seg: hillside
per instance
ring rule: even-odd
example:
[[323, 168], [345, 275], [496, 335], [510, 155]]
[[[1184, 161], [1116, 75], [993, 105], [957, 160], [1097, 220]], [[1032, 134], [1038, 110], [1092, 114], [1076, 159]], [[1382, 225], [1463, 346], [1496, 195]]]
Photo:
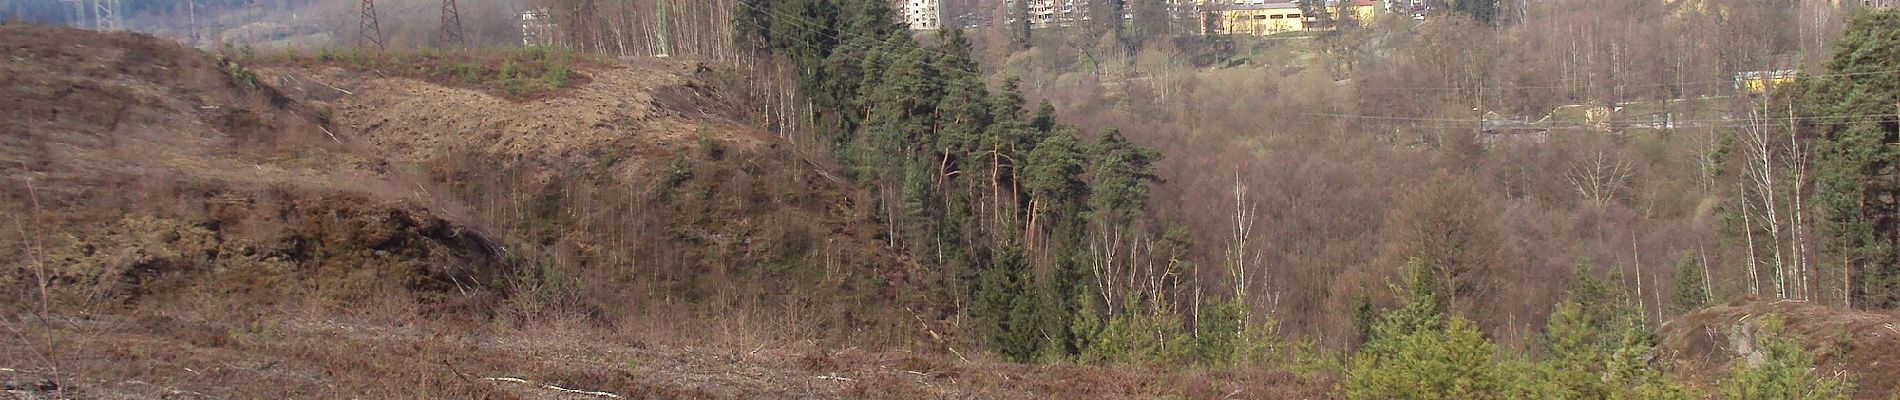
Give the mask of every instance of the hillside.
[[[10, 25], [0, 27], [0, 171], [5, 171], [7, 229], [0, 229], [4, 290], [0, 383], [11, 396], [98, 398], [300, 398], [317, 397], [556, 398], [789, 398], [1320, 397], [1331, 387], [1329, 378], [1265, 370], [1178, 371], [1154, 368], [1006, 364], [959, 345], [956, 320], [928, 314], [911, 262], [887, 249], [857, 206], [860, 194], [823, 162], [793, 153], [778, 137], [739, 122], [711, 67], [688, 61], [616, 63], [572, 55], [473, 52], [443, 56], [456, 60], [218, 57], [143, 35]], [[526, 96], [482, 85], [409, 74], [433, 66], [532, 58], [571, 64], [575, 78]]]
[[1709, 379], [1721, 376], [1735, 362], [1761, 358], [1761, 320], [1774, 317], [1786, 324], [1785, 333], [1801, 344], [1804, 350], [1814, 355], [1816, 368], [1824, 375], [1846, 374], [1854, 377], [1858, 388], [1853, 397], [1863, 399], [1889, 399], [1900, 387], [1900, 369], [1893, 368], [1900, 358], [1900, 317], [1890, 313], [1843, 309], [1839, 307], [1787, 300], [1738, 299], [1729, 303], [1712, 306], [1684, 315], [1664, 325], [1659, 335], [1659, 353], [1685, 375]]
[[220, 296], [235, 303], [275, 304], [287, 297], [351, 301], [388, 289], [404, 289], [425, 305], [480, 305], [485, 295], [445, 296], [453, 288], [489, 292], [510, 269], [486, 235], [469, 227], [453, 202], [431, 194], [421, 176], [401, 172], [387, 159], [342, 140], [323, 114], [245, 78], [249, 72], [203, 54], [144, 36], [95, 34], [72, 30], [6, 26], [0, 35], [8, 59], [0, 78], [0, 129], [6, 129], [0, 152], [8, 177], [5, 206], [16, 227], [0, 235], [0, 245], [10, 254], [24, 254], [7, 262], [8, 300], [18, 300], [41, 277], [78, 297], [50, 299], [85, 308], [139, 304], [145, 297]]

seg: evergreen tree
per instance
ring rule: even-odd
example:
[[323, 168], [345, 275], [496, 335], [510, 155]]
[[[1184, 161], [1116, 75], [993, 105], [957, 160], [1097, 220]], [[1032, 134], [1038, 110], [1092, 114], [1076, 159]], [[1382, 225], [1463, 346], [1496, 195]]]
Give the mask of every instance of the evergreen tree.
[[1353, 344], [1355, 348], [1363, 344], [1370, 339], [1378, 319], [1378, 312], [1369, 294], [1364, 293], [1354, 295], [1351, 318], [1354, 330]]
[[1090, 146], [1089, 151], [1094, 162], [1090, 169], [1090, 210], [1109, 225], [1125, 225], [1146, 206], [1149, 183], [1160, 182], [1153, 169], [1153, 164], [1162, 158], [1158, 152], [1138, 146], [1124, 139], [1118, 130], [1110, 129], [1097, 141]]
[[1037, 332], [1041, 328], [1036, 320], [1038, 299], [1026, 292], [1026, 262], [1020, 246], [1012, 242], [1005, 242], [1000, 247], [988, 268], [984, 271], [978, 297], [980, 313], [986, 321], [985, 326], [989, 340], [997, 352], [1012, 360], [1029, 361], [1035, 356], [1041, 340]]
[[[1347, 399], [1468, 399], [1505, 398], [1513, 391], [1510, 371], [1506, 370], [1495, 346], [1485, 339], [1471, 322], [1462, 318], [1452, 317], [1439, 326], [1410, 326], [1403, 318], [1389, 318], [1381, 322], [1373, 339], [1353, 359], [1344, 383]], [[1415, 302], [1406, 309], [1416, 309], [1431, 306]]]
[[1061, 252], [1074, 251], [1083, 238], [1083, 227], [1084, 199], [1088, 194], [1089, 188], [1083, 178], [1086, 161], [1075, 136], [1073, 128], [1066, 128], [1047, 135], [1028, 155], [1022, 183], [1031, 198], [1031, 209], [1040, 229], [1044, 229], [1063, 241]]
[[1624, 304], [1620, 292], [1588, 271], [1587, 264], [1580, 264], [1569, 294], [1552, 310], [1542, 338], [1541, 357], [1534, 370], [1535, 381], [1524, 390], [1529, 397], [1546, 398], [1637, 399], [1686, 399], [1694, 397], [1687, 388], [1671, 381], [1654, 363], [1655, 346], [1653, 337], [1637, 310]]
[[1463, 15], [1486, 25], [1494, 25], [1497, 21], [1498, 11], [1499, 7], [1498, 0], [1449, 0], [1451, 11]]
[[1706, 305], [1710, 297], [1703, 280], [1706, 267], [1692, 254], [1684, 254], [1677, 264], [1675, 270], [1675, 283], [1669, 306], [1670, 313], [1678, 316]]
[[1673, 382], [1659, 369], [1654, 366], [1656, 348], [1654, 335], [1642, 324], [1629, 324], [1623, 327], [1619, 340], [1606, 358], [1602, 380], [1608, 392], [1607, 399], [1620, 400], [1688, 400], [1696, 397], [1688, 387]]
[[1594, 326], [1583, 311], [1583, 306], [1574, 299], [1567, 299], [1556, 306], [1550, 315], [1543, 337], [1542, 361], [1537, 366], [1536, 375], [1543, 385], [1535, 397], [1573, 399], [1608, 397], [1600, 381], [1601, 350], [1599, 333], [1606, 327]]
[[[1142, 212], [1156, 154], [1110, 133], [1105, 141], [1083, 145], [1075, 130], [1055, 123], [1055, 109], [1045, 101], [1027, 116], [1019, 79], [1009, 78], [993, 92], [984, 84], [967, 38], [959, 30], [942, 30], [938, 46], [926, 50], [897, 23], [888, 0], [745, 0], [747, 5], [738, 9], [739, 43], [787, 58], [800, 73], [799, 87], [812, 103], [816, 129], [827, 134], [832, 152], [854, 183], [868, 191], [870, 218], [890, 225], [883, 231], [895, 247], [939, 271], [926, 295], [947, 300], [938, 304], [968, 304], [965, 310], [945, 309], [942, 314], [965, 312], [974, 322], [972, 332], [1005, 357], [1024, 361], [1040, 355], [1059, 359], [1096, 347], [1094, 332], [1107, 332], [1120, 325], [1141, 338], [1171, 339], [1186, 326], [1175, 316], [1104, 321], [1088, 295], [1080, 250], [1088, 235], [1091, 201], [1112, 206], [1120, 221], [1131, 221]], [[1021, 43], [1027, 45], [1027, 14], [1013, 20], [1022, 24]], [[1113, 188], [1108, 196], [1093, 196], [1096, 187]], [[1026, 2], [1013, 2], [1010, 7], [1026, 12]]]
[[1031, 122], [1031, 126], [1037, 130], [1046, 133], [1053, 131], [1056, 124], [1056, 109], [1046, 98], [1039, 103], [1038, 109]]
[[[1900, 10], [1866, 11], [1852, 17], [1826, 66], [1830, 76], [1807, 81], [1803, 102], [1805, 116], [1826, 118], [1826, 124], [1816, 124], [1803, 130], [1819, 133], [1814, 166], [1817, 199], [1822, 213], [1820, 230], [1837, 244], [1836, 251], [1858, 275], [1852, 288], [1856, 306], [1875, 308], [1900, 308], [1900, 251], [1895, 245], [1900, 239], [1900, 154], [1894, 150], [1900, 143], [1900, 123], [1876, 115], [1892, 115], [1900, 105], [1900, 67]], [[1839, 116], [1863, 116], [1845, 120]]]

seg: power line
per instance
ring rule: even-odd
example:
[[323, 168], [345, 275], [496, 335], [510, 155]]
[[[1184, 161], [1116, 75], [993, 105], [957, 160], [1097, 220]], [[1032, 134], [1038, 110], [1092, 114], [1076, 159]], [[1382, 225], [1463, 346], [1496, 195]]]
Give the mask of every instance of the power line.
[[[1758, 118], [1719, 120], [1694, 120], [1654, 121], [1658, 125], [1668, 123], [1670, 127], [1680, 129], [1703, 128], [1747, 128], [1763, 123], [1806, 121], [1809, 126], [1825, 126], [1848, 125], [1872, 122], [1900, 122], [1900, 115], [1892, 114], [1865, 114], [1857, 115]], [[1439, 126], [1464, 126], [1485, 121], [1473, 119], [1427, 118], [1327, 113], [1300, 113], [1301, 115], [1353, 119], [1392, 121], [1421, 122], [1432, 123]], [[1567, 129], [1600, 129], [1596, 126], [1567, 124], [1546, 126], [1525, 125], [1515, 126], [1527, 129], [1548, 129], [1552, 130]], [[1836, 121], [1848, 119], [1866, 119], [1876, 118], [1872, 120]]]
[[[1643, 87], [1681, 86], [1728, 84], [1735, 84], [1735, 79], [1728, 80], [1694, 81], [1645, 83], [1614, 85], [1589, 85], [1585, 84], [1561, 85], [1506, 86], [1496, 89], [1505, 90], [1528, 89], [1564, 89], [1609, 88], [1620, 87], [1624, 88]], [[1801, 78], [1843, 77], [1854, 76], [1892, 74], [1900, 73], [1900, 70], [1884, 70], [1847, 73], [1800, 75]], [[1469, 90], [1473, 88], [1459, 87], [1430, 87], [1426, 86], [1410, 87], [1396, 87], [1386, 86], [1373, 88], [1418, 91], [1446, 91]]]

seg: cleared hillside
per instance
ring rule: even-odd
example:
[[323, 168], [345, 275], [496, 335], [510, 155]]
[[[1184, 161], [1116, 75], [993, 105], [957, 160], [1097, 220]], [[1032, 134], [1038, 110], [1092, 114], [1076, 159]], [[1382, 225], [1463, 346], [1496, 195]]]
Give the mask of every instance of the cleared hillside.
[[533, 97], [405, 73], [449, 62], [499, 67], [517, 53], [466, 53], [439, 60], [366, 63], [345, 60], [221, 58], [147, 36], [11, 25], [0, 27], [0, 165], [5, 176], [0, 271], [6, 332], [0, 339], [0, 384], [11, 396], [96, 398], [605, 398], [774, 398], [1323, 397], [1330, 380], [1267, 370], [1174, 371], [1157, 368], [1006, 364], [957, 346], [957, 321], [923, 313], [913, 263], [890, 251], [856, 205], [859, 194], [824, 163], [794, 154], [777, 136], [739, 123], [712, 67], [690, 62], [575, 62], [574, 80]]

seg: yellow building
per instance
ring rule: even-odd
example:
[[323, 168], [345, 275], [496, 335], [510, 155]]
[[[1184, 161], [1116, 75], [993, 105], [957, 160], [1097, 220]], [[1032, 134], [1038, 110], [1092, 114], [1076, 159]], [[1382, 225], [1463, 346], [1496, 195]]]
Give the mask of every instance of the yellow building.
[[1766, 94], [1772, 89], [1794, 83], [1798, 75], [1798, 71], [1792, 70], [1778, 70], [1776, 71], [1757, 71], [1737, 73], [1735, 77], [1735, 85], [1737, 89], [1752, 94]]
[[[1335, 27], [1329, 20], [1306, 14], [1297, 2], [1286, 1], [1272, 2], [1265, 0], [1212, 0], [1206, 3], [1216, 19], [1212, 34], [1245, 34], [1259, 36], [1298, 31], [1327, 30]], [[1377, 8], [1374, 1], [1366, 0], [1348, 1], [1344, 6], [1345, 12], [1362, 21], [1369, 21], [1375, 16]], [[1341, 15], [1341, 7], [1337, 5], [1325, 6], [1326, 12], [1331, 15]]]

